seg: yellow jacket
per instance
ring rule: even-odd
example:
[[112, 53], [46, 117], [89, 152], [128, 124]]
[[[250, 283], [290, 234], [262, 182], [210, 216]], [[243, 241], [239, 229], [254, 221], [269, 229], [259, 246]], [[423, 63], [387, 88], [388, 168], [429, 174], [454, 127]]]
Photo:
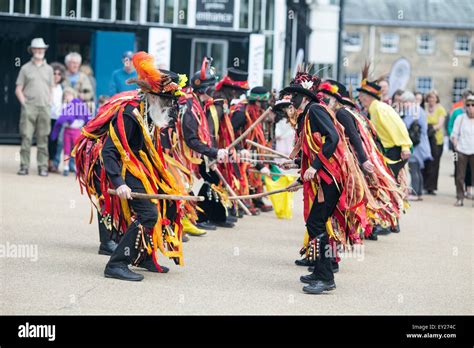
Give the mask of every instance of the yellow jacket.
[[403, 121], [397, 112], [389, 105], [375, 99], [371, 104], [369, 108], [370, 119], [374, 126], [384, 148], [390, 148], [396, 146], [400, 146], [403, 151], [409, 151], [412, 144], [412, 142], [409, 136], [408, 131]]

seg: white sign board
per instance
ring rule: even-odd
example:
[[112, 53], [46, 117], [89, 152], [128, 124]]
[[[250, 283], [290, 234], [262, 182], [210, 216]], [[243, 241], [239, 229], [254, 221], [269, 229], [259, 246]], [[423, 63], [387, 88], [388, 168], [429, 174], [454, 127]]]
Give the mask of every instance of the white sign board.
[[250, 88], [263, 85], [264, 69], [265, 42], [265, 35], [261, 34], [251, 34], [250, 37], [249, 49], [248, 70], [249, 76], [248, 81]]
[[160, 69], [170, 70], [171, 48], [171, 29], [163, 28], [149, 28], [148, 47], [148, 52], [154, 56], [155, 60], [155, 65]]
[[389, 78], [389, 96], [392, 97], [396, 90], [400, 89], [404, 90], [406, 87], [410, 78], [411, 71], [411, 67], [409, 61], [405, 58], [400, 58], [394, 62], [392, 66]]

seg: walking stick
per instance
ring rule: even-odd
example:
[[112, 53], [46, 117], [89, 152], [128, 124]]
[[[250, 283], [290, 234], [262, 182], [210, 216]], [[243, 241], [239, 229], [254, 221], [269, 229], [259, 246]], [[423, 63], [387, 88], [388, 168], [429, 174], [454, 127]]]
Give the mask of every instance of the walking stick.
[[[237, 195], [235, 192], [227, 182], [222, 174], [218, 168], [216, 167], [217, 168], [213, 169], [220, 179], [226, 188], [230, 195], [229, 199], [231, 199], [235, 197], [237, 197]], [[245, 205], [239, 198], [235, 198], [234, 200], [237, 200], [238, 205], [243, 209], [246, 214], [251, 215], [252, 215], [248, 208]]]
[[258, 170], [253, 169], [249, 169], [249, 172], [252, 173], [258, 174], [270, 177], [276, 176], [280, 177], [287, 176], [292, 176], [297, 177], [297, 175], [286, 174], [282, 173], [276, 173], [264, 174], [262, 173]]
[[[183, 196], [179, 195], [157, 194], [151, 194], [132, 192], [131, 197], [135, 199], [157, 199], [174, 200], [195, 201], [204, 201], [205, 198], [202, 196]], [[117, 195], [117, 194], [116, 190], [112, 189], [108, 189], [108, 193], [112, 195]]]
[[291, 160], [291, 158], [287, 155], [278, 151], [274, 150], [273, 149], [255, 142], [248, 139], [247, 138], [246, 142], [256, 147], [274, 154], [279, 156], [283, 158]]
[[[288, 191], [289, 187], [288, 187], [281, 189], [267, 192], [254, 194], [239, 196], [233, 197], [229, 197], [230, 200], [245, 199], [251, 199], [264, 197], [275, 194], [286, 192]], [[290, 188], [300, 189], [304, 186], [302, 185], [297, 185]]]

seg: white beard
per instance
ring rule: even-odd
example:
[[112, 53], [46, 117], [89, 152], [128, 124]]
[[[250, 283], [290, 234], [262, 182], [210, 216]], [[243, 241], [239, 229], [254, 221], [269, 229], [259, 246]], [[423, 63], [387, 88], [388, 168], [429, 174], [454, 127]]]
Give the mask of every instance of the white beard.
[[160, 98], [154, 96], [151, 98], [149, 98], [149, 105], [148, 112], [149, 110], [149, 115], [155, 125], [160, 128], [166, 127], [169, 123], [170, 119], [169, 114], [171, 108], [162, 106]]

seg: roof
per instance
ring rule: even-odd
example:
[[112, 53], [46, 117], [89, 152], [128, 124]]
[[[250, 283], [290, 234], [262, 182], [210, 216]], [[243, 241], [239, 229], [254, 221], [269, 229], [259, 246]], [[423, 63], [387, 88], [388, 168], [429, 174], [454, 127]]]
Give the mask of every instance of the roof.
[[397, 26], [456, 29], [474, 29], [474, 7], [473, 0], [419, 0], [415, 1], [411, 0], [345, 0], [343, 12], [345, 24], [368, 24], [390, 26]]

